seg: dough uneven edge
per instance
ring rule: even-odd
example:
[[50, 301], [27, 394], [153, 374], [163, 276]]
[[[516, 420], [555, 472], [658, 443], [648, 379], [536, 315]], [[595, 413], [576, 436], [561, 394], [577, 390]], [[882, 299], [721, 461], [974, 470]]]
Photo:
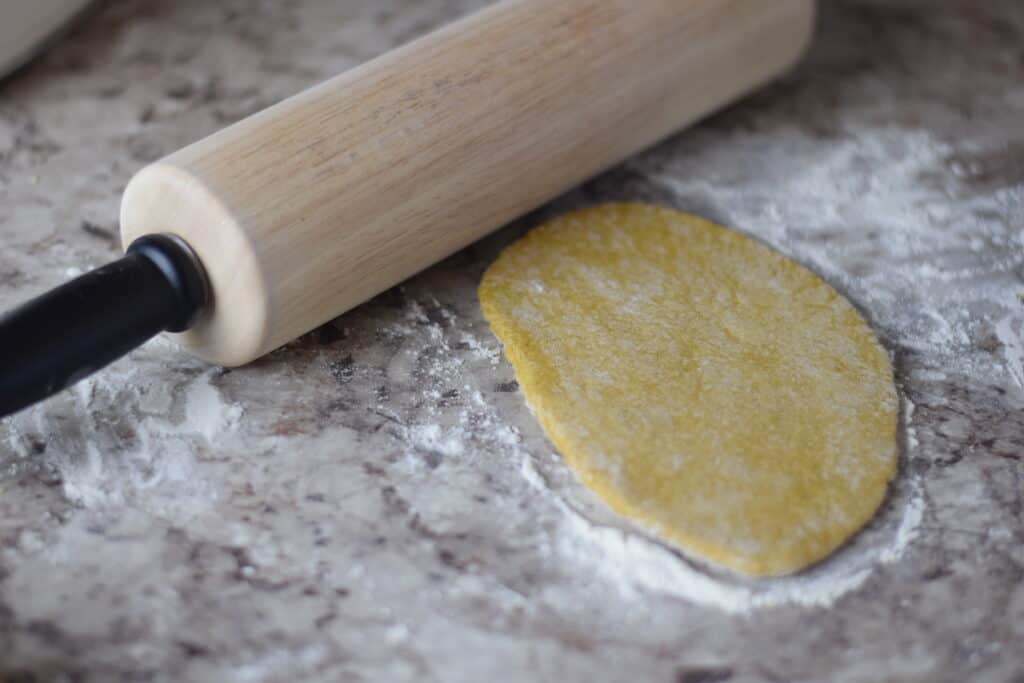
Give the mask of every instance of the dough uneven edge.
[[[794, 573], [822, 561], [846, 543], [873, 518], [888, 495], [889, 485], [897, 474], [899, 417], [898, 401], [890, 358], [857, 308], [817, 274], [756, 241], [698, 217], [650, 205], [625, 203], [604, 205], [573, 212], [542, 225], [507, 247], [486, 272], [478, 290], [483, 314], [502, 345], [528, 404], [547, 436], [583, 484], [595, 492], [612, 510], [637, 524], [640, 528], [693, 559], [753, 576], [776, 576]], [[816, 285], [836, 294], [838, 307], [847, 307], [858, 322], [849, 333], [863, 337], [858, 342], [869, 346], [879, 370], [875, 389], [883, 405], [885, 428], [878, 430], [875, 454], [882, 462], [862, 472], [858, 507], [846, 510], [844, 525], [825, 528], [816, 534], [807, 533], [790, 543], [788, 539], [778, 538], [779, 552], [739, 553], [726, 542], [661, 522], [624, 492], [620, 484], [592, 460], [572, 435], [572, 425], [562, 420], [551, 402], [559, 400], [552, 390], [559, 371], [551, 366], [545, 353], [537, 351], [531, 328], [506, 310], [502, 288], [508, 284], [508, 270], [525, 250], [544, 248], [549, 231], [564, 230], [569, 223], [608, 220], [609, 212], [633, 219], [640, 215], [686, 222], [699, 231], [722, 231], [724, 241], [753, 242], [753, 250], [802, 270]]]

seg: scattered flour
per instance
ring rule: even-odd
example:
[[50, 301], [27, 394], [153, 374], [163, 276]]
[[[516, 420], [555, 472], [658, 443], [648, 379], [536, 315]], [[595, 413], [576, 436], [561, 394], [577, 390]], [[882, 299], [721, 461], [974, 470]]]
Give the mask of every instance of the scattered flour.
[[212, 371], [208, 371], [190, 384], [185, 391], [185, 423], [177, 428], [201, 434], [210, 444], [220, 434], [236, 427], [242, 415], [242, 408], [237, 405], [229, 405], [224, 402], [220, 393], [210, 382]]
[[[877, 129], [841, 142], [811, 140], [794, 131], [793, 146], [821, 145], [821, 155], [793, 154], [801, 163], [791, 168], [784, 158], [774, 173], [755, 173], [727, 187], [713, 181], [718, 172], [726, 178], [735, 173], [735, 154], [728, 149], [695, 159], [676, 156], [667, 162], [665, 175], [650, 175], [678, 196], [728, 208], [721, 222], [754, 231], [754, 235], [825, 275], [865, 311], [889, 348], [905, 350], [916, 358], [904, 380], [916, 386], [954, 381], [967, 376], [1024, 390], [1024, 292], [1017, 273], [1024, 267], [1024, 236], [1008, 217], [1024, 209], [1024, 185], [989, 193], [972, 194], [952, 186], [939, 191], [928, 185], [957, 150], [921, 131]], [[427, 440], [415, 438], [422, 433], [411, 428], [408, 440], [414, 447], [429, 446], [441, 438], [468, 439], [463, 452], [470, 455], [483, 445], [519, 462], [522, 480], [563, 509], [561, 525], [552, 538], [551, 552], [586, 573], [602, 576], [619, 591], [652, 590], [734, 613], [781, 605], [827, 606], [864, 584], [880, 567], [898, 562], [916, 539], [926, 510], [921, 481], [903, 477], [879, 517], [850, 543], [822, 563], [794, 577], [748, 581], [703, 568], [643, 534], [598, 523], [572, 508], [543, 478], [526, 450], [499, 435], [506, 422], [492, 407], [485, 438], [474, 437], [462, 421], [454, 427], [426, 428]], [[905, 460], [920, 457], [914, 405], [904, 397]], [[430, 370], [431, 376], [459, 377], [462, 360], [445, 343]], [[474, 356], [497, 363], [498, 351], [469, 335], [459, 340]], [[423, 308], [412, 304], [405, 319], [419, 325], [432, 323]], [[864, 186], [863, 166], [871, 166], [870, 187]], [[443, 342], [446, 331], [439, 326], [430, 336]], [[787, 197], [785, 208], [775, 204], [776, 197]], [[973, 171], [966, 167], [961, 172], [966, 182]], [[864, 226], [859, 232], [836, 226]], [[929, 400], [941, 401], [941, 390]]]
[[[727, 209], [720, 221], [743, 229], [817, 270], [862, 306], [888, 345], [914, 355], [908, 379], [917, 386], [971, 376], [1024, 389], [1024, 296], [1018, 274], [1024, 263], [1023, 235], [1006, 216], [1024, 211], [1024, 186], [974, 196], [953, 185], [938, 193], [921, 179], [956, 151], [923, 133], [896, 128], [842, 141], [813, 141], [794, 132], [794, 146], [822, 145], [820, 156], [796, 153], [797, 167], [780, 157], [775, 173], [755, 173], [734, 184], [716, 183], [713, 178], [736, 173], [734, 150], [714, 148], [698, 159], [683, 154], [666, 163], [665, 175], [647, 174], [677, 195]], [[448, 407], [416, 412], [413, 419], [392, 415], [410, 467], [429, 467], [432, 458], [468, 459], [484, 454], [505, 459], [534, 494], [561, 510], [544, 551], [576, 573], [601, 577], [605, 588], [622, 592], [655, 591], [736, 614], [779, 605], [826, 606], [861, 586], [882, 566], [898, 562], [917, 538], [926, 509], [919, 481], [900, 481], [889, 504], [872, 526], [828, 560], [795, 577], [749, 581], [704, 568], [643, 534], [600, 523], [573, 508], [538, 469], [521, 436], [488, 395], [490, 388], [466, 384], [479, 378], [474, 366], [500, 364], [500, 348], [489, 336], [468, 332], [448, 307], [410, 302], [401, 320], [384, 329], [386, 335], [416, 338], [423, 329], [431, 348], [415, 348], [423, 393], [440, 406], [453, 386], [460, 388]], [[207, 509], [218, 496], [217, 484], [199, 477], [198, 458], [233, 435], [243, 412], [214, 386], [212, 372], [202, 373], [174, 392], [143, 385], [136, 364], [118, 364], [78, 385], [70, 400], [81, 433], [68, 434], [64, 447], [74, 457], [58, 464], [65, 496], [88, 508], [129, 501], [155, 512], [179, 515]], [[17, 457], [6, 463], [3, 477], [32, 462], [37, 439], [67, 431], [67, 420], [44, 406], [6, 422], [7, 443]], [[113, 403], [135, 406], [131, 448], [112, 445], [122, 435], [105, 423], [117, 413]], [[919, 457], [913, 404], [905, 403], [906, 459]], [[872, 167], [868, 188], [856, 168]], [[700, 167], [674, 168], [692, 162]]]
[[[643, 591], [659, 592], [730, 613], [741, 613], [788, 604], [824, 608], [864, 584], [879, 566], [897, 562], [917, 536], [924, 511], [924, 499], [917, 481], [907, 482], [868, 531], [825, 561], [798, 576], [750, 580], [703, 567], [643, 533], [596, 522], [572, 507], [538, 470], [519, 433], [486, 398], [482, 392], [464, 384], [460, 403], [455, 408], [425, 408], [435, 421], [400, 426], [399, 435], [407, 446], [406, 461], [409, 467], [423, 467], [422, 462], [432, 454], [456, 457], [476, 457], [479, 453], [516, 463], [521, 480], [557, 507], [561, 515], [547, 548], [551, 560], [582, 575], [597, 576], [624, 596]], [[404, 318], [434, 328], [427, 337], [441, 349], [425, 365], [425, 392], [436, 394], [469, 375], [447, 338], [452, 337], [477, 358], [487, 358], [486, 347], [448, 322], [430, 322], [421, 305], [411, 303]], [[914, 406], [906, 401], [903, 412], [908, 425]], [[913, 429], [907, 429], [908, 444], [914, 443]]]
[[[227, 401], [211, 381], [216, 371], [208, 370], [185, 382], [178, 392], [167, 391], [168, 398], [149, 402], [144, 399], [150, 391], [163, 392], [167, 387], [147, 387], [138, 381], [145, 370], [121, 362], [76, 384], [69, 393], [33, 407], [8, 421], [8, 442], [20, 457], [15, 463], [28, 468], [39, 464], [30, 451], [30, 444], [53, 440], [61, 456], [56, 462], [64, 495], [70, 502], [91, 509], [131, 504], [159, 515], [181, 519], [208, 509], [217, 500], [217, 484], [200, 476], [197, 459], [204, 450], [220, 445], [237, 430], [243, 408]], [[126, 408], [162, 404], [161, 412], [126, 416]], [[179, 395], [183, 419], [175, 419], [171, 394]], [[67, 412], [71, 411], [75, 418], [68, 421]]]
[[996, 338], [1002, 347], [1007, 366], [1008, 373], [1020, 389], [1024, 390], [1024, 320], [1010, 316], [1005, 316], [995, 326]]
[[489, 344], [483, 342], [478, 338], [470, 334], [462, 334], [460, 340], [463, 344], [479, 358], [487, 361], [492, 365], [497, 366], [500, 361], [501, 352], [496, 342]]
[[[601, 575], [624, 594], [645, 590], [668, 594], [700, 605], [738, 614], [790, 604], [808, 607], [827, 607], [862, 585], [880, 565], [896, 563], [917, 536], [924, 511], [924, 499], [917, 482], [911, 482], [910, 498], [901, 511], [896, 509], [883, 512], [877, 541], [845, 547], [820, 564], [795, 576], [763, 579], [745, 579], [704, 569], [657, 541], [641, 533], [596, 523], [560, 500], [558, 505], [564, 512], [563, 529], [557, 538], [557, 551], [564, 561], [585, 565], [588, 571]], [[549, 486], [527, 457], [523, 461], [523, 477], [540, 490], [547, 491]]]
[[[520, 440], [518, 433], [510, 426], [501, 422], [495, 410], [487, 403], [479, 389], [464, 383], [467, 373], [459, 351], [476, 361], [497, 365], [501, 356], [497, 341], [484, 342], [473, 334], [459, 330], [455, 314], [435, 300], [431, 301], [431, 314], [418, 302], [411, 300], [407, 304], [402, 321], [388, 326], [387, 333], [401, 337], [411, 336], [417, 329], [425, 330], [433, 349], [423, 348], [409, 349], [423, 364], [417, 369], [423, 374], [421, 390], [423, 395], [435, 401], [444, 399], [447, 391], [452, 393], [463, 407], [455, 411], [444, 410], [434, 406], [421, 406], [421, 412], [439, 421], [408, 423], [399, 416], [390, 412], [383, 404], [378, 404], [377, 411], [387, 415], [400, 426], [400, 436], [408, 447], [406, 461], [415, 468], [422, 458], [459, 456], [483, 447], [516, 446]], [[453, 385], [461, 388], [452, 390]]]
[[441, 424], [419, 424], [406, 429], [406, 440], [413, 449], [419, 451], [431, 451], [450, 456], [459, 455], [465, 452], [464, 440], [466, 437], [465, 428], [460, 426], [454, 429], [442, 430]]

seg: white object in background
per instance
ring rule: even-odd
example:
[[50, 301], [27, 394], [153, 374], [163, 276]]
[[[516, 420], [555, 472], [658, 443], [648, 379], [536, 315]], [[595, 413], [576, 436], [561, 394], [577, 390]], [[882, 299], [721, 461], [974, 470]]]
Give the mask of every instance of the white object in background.
[[36, 55], [45, 45], [49, 39], [53, 37], [74, 18], [81, 13], [92, 0], [1, 0], [0, 5], [0, 77], [7, 75]]

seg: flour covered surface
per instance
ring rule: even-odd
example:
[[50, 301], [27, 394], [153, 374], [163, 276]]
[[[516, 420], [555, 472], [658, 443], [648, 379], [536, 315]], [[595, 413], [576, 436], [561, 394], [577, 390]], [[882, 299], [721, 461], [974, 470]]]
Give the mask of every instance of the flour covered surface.
[[545, 431], [579, 478], [613, 509], [677, 548], [717, 565], [750, 575], [781, 575], [795, 572], [826, 557], [869, 520], [885, 497], [888, 483], [896, 473], [898, 403], [888, 356], [858, 310], [817, 275], [754, 240], [691, 215], [647, 204], [612, 204], [575, 212], [546, 223], [506, 249], [485, 274], [479, 293], [484, 314], [502, 343], [527, 400]]

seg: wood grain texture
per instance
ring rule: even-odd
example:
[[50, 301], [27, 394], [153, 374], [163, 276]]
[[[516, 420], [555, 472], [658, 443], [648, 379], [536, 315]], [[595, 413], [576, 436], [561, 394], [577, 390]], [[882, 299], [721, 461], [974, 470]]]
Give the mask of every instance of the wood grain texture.
[[248, 362], [347, 310], [569, 188], [729, 102], [780, 73], [800, 55], [811, 33], [814, 0], [560, 0], [506, 0], [283, 102], [188, 147], [138, 172], [125, 191], [121, 218], [124, 243], [149, 232], [178, 233], [194, 247], [209, 272], [215, 301], [210, 313], [181, 340], [203, 358], [229, 366]]

